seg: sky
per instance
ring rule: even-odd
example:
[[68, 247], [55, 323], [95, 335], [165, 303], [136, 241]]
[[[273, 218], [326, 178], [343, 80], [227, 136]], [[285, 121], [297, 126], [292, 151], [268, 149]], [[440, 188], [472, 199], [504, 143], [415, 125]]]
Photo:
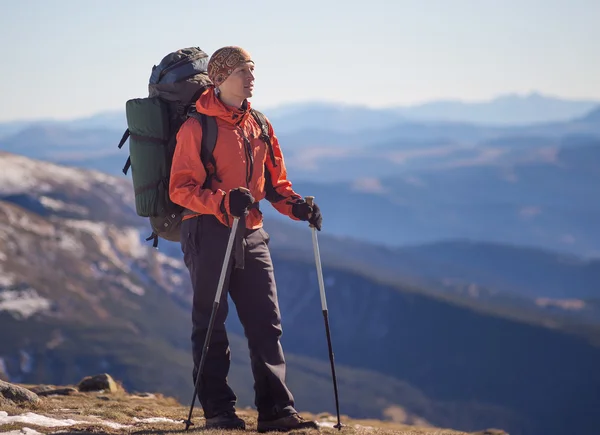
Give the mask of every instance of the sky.
[[480, 101], [511, 93], [526, 94], [534, 91], [569, 99], [600, 99], [600, 0], [337, 0], [279, 0], [170, 2], [163, 0], [106, 0], [95, 2], [80, 0], [0, 0], [0, 96], [0, 121], [43, 118], [70, 119], [107, 111], [124, 110], [126, 100], [146, 96], [151, 68], [170, 52], [194, 45], [210, 54], [223, 45], [241, 45], [251, 53], [256, 63], [256, 84], [252, 104], [259, 109], [297, 102], [326, 101], [377, 107], [412, 105], [435, 100]]

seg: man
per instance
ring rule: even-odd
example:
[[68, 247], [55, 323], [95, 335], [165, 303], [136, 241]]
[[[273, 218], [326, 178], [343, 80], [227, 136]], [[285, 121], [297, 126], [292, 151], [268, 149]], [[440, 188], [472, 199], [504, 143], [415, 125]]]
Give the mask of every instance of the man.
[[258, 431], [318, 428], [315, 422], [303, 420], [294, 409], [294, 399], [285, 382], [286, 366], [280, 340], [282, 332], [273, 268], [268, 247], [269, 236], [262, 227], [262, 216], [257, 203], [265, 198], [281, 213], [295, 220], [307, 221], [320, 231], [322, 220], [321, 213], [316, 203], [311, 206], [293, 190], [287, 175], [282, 152], [270, 121], [268, 125], [272, 151], [260, 137], [261, 129], [251, 114], [248, 99], [253, 95], [254, 79], [254, 63], [249, 53], [241, 47], [229, 46], [217, 50], [208, 62], [208, 75], [214, 85], [202, 94], [196, 102], [197, 112], [216, 117], [218, 128], [217, 142], [214, 151], [216, 174], [208, 174], [200, 159], [202, 128], [197, 119], [190, 118], [182, 126], [177, 136], [177, 143], [173, 158], [169, 191], [172, 201], [186, 208], [188, 212], [182, 223], [182, 249], [194, 290], [192, 319], [193, 323], [192, 338], [195, 380], [207, 331], [233, 217], [239, 217], [240, 238], [235, 243], [209, 346], [198, 394], [209, 428], [245, 429], [245, 422], [235, 414], [236, 396], [228, 385], [227, 378], [230, 365], [230, 352], [225, 323], [228, 311], [227, 294], [231, 295], [248, 340], [258, 416]]

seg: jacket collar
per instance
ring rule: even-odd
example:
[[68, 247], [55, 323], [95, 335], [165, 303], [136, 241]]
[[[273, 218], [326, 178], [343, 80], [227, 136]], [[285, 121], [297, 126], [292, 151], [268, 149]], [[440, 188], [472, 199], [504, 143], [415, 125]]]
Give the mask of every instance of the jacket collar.
[[249, 101], [245, 100], [241, 108], [237, 109], [226, 105], [221, 101], [215, 92], [214, 87], [210, 86], [199, 98], [195, 104], [197, 112], [205, 114], [209, 116], [214, 116], [222, 119], [232, 124], [239, 124], [245, 121], [245, 120], [250, 113], [251, 105]]

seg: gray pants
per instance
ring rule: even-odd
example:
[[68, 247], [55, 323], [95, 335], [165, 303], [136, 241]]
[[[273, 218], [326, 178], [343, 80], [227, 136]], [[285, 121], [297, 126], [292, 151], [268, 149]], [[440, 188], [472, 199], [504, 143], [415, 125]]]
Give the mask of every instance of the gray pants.
[[[286, 366], [280, 340], [282, 329], [272, 262], [268, 246], [269, 236], [263, 229], [246, 230], [239, 221], [244, 243], [235, 244], [214, 325], [198, 394], [206, 418], [234, 409], [237, 398], [226, 381], [230, 366], [230, 351], [225, 322], [228, 312], [228, 292], [234, 302], [249, 345], [252, 372], [254, 377], [255, 401], [260, 420], [268, 420], [295, 413], [293, 396], [285, 384]], [[192, 318], [193, 328], [191, 336], [194, 362], [193, 379], [195, 380], [211, 315], [230, 230], [211, 215], [203, 215], [183, 221], [181, 229], [181, 243], [185, 263], [189, 271], [194, 292]], [[243, 248], [243, 268], [236, 267], [235, 257], [239, 258]]]

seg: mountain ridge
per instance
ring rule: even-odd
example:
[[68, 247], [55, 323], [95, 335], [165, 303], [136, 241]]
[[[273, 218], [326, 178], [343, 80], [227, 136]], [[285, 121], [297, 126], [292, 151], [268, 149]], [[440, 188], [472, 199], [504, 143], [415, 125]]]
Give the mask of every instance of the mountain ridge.
[[[600, 100], [575, 98], [565, 98], [534, 91], [526, 94], [510, 93], [479, 100], [443, 99], [413, 104], [397, 105], [390, 105], [383, 107], [371, 107], [367, 105], [322, 101], [287, 103], [262, 108], [276, 123], [277, 130], [281, 131], [287, 129], [285, 119], [292, 117], [297, 119], [301, 113], [317, 112], [331, 116], [337, 114], [348, 119], [349, 114], [354, 121], [361, 119], [361, 114], [372, 115], [373, 120], [383, 126], [392, 122], [413, 121], [428, 123], [450, 122], [455, 123], [465, 123], [491, 127], [502, 127], [521, 126], [573, 120], [587, 115], [600, 107]], [[124, 110], [104, 110], [92, 115], [69, 119], [33, 119], [0, 121], [0, 137], [15, 133], [27, 126], [36, 125], [63, 125], [75, 129], [96, 128], [101, 127], [122, 130], [126, 128]], [[377, 117], [389, 118], [386, 123]], [[323, 117], [319, 115], [316, 119]]]

